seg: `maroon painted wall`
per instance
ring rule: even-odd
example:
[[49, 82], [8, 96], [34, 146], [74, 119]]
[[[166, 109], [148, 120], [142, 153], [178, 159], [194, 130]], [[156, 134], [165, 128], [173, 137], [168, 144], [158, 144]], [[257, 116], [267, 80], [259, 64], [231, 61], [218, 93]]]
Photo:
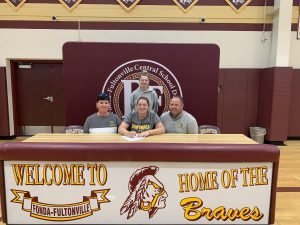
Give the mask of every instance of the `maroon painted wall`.
[[249, 127], [256, 126], [257, 120], [258, 101], [259, 93], [259, 89], [260, 69], [249, 69], [248, 72], [247, 83], [248, 81], [247, 90], [247, 99], [246, 128], [246, 135], [250, 135]]
[[[64, 45], [63, 49], [64, 71], [65, 97], [66, 119], [67, 125], [74, 124], [83, 124], [87, 116], [95, 112], [95, 101], [97, 93], [102, 90], [106, 80], [115, 69], [119, 74], [123, 71], [118, 71], [118, 67], [125, 63], [132, 60], [147, 59], [161, 64], [173, 73], [180, 84], [185, 101], [185, 109], [195, 116], [199, 124], [217, 124], [217, 92], [219, 65], [219, 47], [211, 44], [161, 44], [97, 43], [93, 43], [72, 42]], [[122, 106], [122, 92], [117, 102]], [[161, 106], [159, 114], [163, 111]], [[118, 86], [122, 91], [122, 86]]]
[[257, 125], [263, 127], [267, 128], [267, 133], [265, 139], [269, 141], [283, 141], [287, 140], [289, 119], [290, 97], [290, 93], [292, 82], [292, 76], [293, 70], [289, 67], [285, 67], [281, 68], [277, 67], [275, 68], [269, 68], [261, 70], [259, 95], [258, 112]]
[[292, 82], [291, 91], [291, 95], [290, 102], [291, 100], [290, 106], [289, 123], [288, 132], [288, 136], [291, 137], [300, 137], [300, 87], [300, 69], [295, 69], [294, 71], [293, 69]]
[[7, 92], [6, 75], [6, 71], [5, 67], [0, 67], [0, 107], [1, 111], [0, 116], [0, 136], [8, 136], [10, 135], [9, 130], [9, 120], [8, 111]]
[[259, 89], [259, 69], [220, 69], [219, 80], [218, 107], [218, 125], [221, 129], [222, 133], [242, 133], [249, 136], [249, 126], [256, 126], [257, 114], [258, 95]]

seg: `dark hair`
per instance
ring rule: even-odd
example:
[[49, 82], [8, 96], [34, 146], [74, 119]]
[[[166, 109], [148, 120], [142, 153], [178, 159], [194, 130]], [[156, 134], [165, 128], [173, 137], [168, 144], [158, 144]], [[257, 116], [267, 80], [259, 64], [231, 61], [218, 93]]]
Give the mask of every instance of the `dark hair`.
[[180, 96], [176, 96], [172, 97], [172, 99], [177, 98], [181, 101], [182, 104], [184, 104], [184, 101], [182, 97]]
[[105, 100], [109, 101], [109, 95], [108, 94], [104, 92], [100, 92], [97, 97], [96, 103], [97, 102], [101, 100]]
[[149, 100], [148, 98], [141, 96], [143, 97], [139, 97], [137, 101], [137, 105], [140, 100], [145, 100], [147, 102], [148, 106], [150, 105]]

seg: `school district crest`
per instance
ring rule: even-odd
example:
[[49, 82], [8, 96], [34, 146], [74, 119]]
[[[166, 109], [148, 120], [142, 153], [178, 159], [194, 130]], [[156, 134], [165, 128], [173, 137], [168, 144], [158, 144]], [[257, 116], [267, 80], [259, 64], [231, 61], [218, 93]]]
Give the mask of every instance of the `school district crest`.
[[136, 59], [138, 60], [129, 61], [119, 66], [110, 74], [106, 80], [104, 85], [102, 91], [109, 93], [110, 96], [111, 110], [120, 117], [122, 117], [127, 114], [131, 111], [130, 106], [130, 96], [133, 91], [139, 87], [139, 75], [142, 70], [147, 70], [150, 75], [149, 78], [150, 83], [149, 84], [156, 92], [158, 96], [158, 100], [159, 104], [158, 114], [162, 113], [169, 110], [170, 99], [175, 96], [183, 96], [181, 88], [179, 83], [174, 74], [165, 66], [157, 62], [151, 60], [143, 59]]

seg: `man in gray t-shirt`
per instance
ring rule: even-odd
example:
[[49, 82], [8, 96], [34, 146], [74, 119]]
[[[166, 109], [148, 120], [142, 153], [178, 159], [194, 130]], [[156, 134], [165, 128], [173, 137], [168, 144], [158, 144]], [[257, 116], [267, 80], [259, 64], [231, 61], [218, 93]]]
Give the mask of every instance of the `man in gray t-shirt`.
[[[98, 112], [91, 115], [86, 119], [84, 126], [84, 133], [117, 133], [117, 130], [122, 121], [121, 120], [118, 116], [108, 111], [110, 106], [109, 101], [109, 95], [105, 93], [100, 93], [97, 98], [96, 103], [96, 107], [98, 110]], [[102, 130], [98, 128], [105, 128], [107, 129], [100, 131]]]
[[170, 102], [170, 111], [166, 112], [161, 115], [161, 120], [165, 128], [166, 133], [171, 133], [190, 134], [198, 134], [198, 125], [196, 120], [192, 115], [187, 112], [183, 110], [184, 103], [182, 98], [180, 97], [173, 97]]

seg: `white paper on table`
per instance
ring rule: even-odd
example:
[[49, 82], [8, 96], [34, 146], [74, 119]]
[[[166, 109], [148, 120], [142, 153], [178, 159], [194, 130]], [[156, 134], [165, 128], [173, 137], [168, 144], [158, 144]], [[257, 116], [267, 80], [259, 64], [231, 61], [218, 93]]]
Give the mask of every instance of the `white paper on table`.
[[102, 134], [102, 133], [106, 134], [110, 134], [117, 133], [117, 127], [107, 127], [103, 128], [90, 128], [89, 131], [90, 134]]
[[146, 138], [143, 137], [133, 137], [133, 138], [125, 136], [122, 136], [125, 140], [129, 141], [129, 142], [142, 140]]

